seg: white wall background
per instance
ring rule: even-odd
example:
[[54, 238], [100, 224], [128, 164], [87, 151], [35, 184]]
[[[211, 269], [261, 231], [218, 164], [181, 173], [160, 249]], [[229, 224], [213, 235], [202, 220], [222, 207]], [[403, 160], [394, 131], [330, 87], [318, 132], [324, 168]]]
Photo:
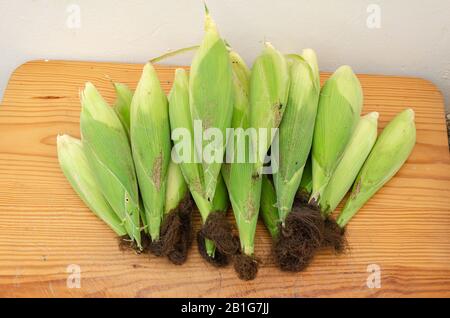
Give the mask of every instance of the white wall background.
[[[306, 47], [314, 48], [318, 54], [321, 70], [332, 71], [341, 64], [349, 64], [359, 73], [376, 73], [423, 77], [435, 83], [445, 95], [448, 111], [450, 99], [450, 0], [245, 0], [206, 0], [211, 13], [218, 24], [222, 34], [250, 64], [261, 49], [263, 40], [269, 40], [283, 52], [294, 52]], [[0, 0], [0, 98], [11, 73], [18, 65], [32, 59], [61, 59], [105, 61], [143, 62], [168, 50], [193, 45], [200, 41], [202, 34], [203, 6], [200, 0], [31, 0]], [[170, 60], [171, 63], [190, 64], [191, 55], [187, 55]], [[378, 7], [380, 20], [376, 16]]]

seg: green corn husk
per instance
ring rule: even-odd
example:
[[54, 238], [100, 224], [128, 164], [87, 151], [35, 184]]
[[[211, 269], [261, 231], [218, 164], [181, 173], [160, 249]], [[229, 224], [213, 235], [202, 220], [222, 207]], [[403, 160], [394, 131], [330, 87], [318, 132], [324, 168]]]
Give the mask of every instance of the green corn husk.
[[140, 80], [138, 84], [131, 103], [130, 126], [130, 136], [134, 161], [140, 189], [144, 205], [146, 221], [148, 225], [147, 232], [153, 241], [158, 241], [160, 234], [160, 228], [164, 213], [164, 208], [168, 166], [170, 161], [171, 142], [170, 137], [170, 129], [168, 111], [168, 104], [166, 96], [162, 89], [156, 72], [151, 64], [147, 63], [144, 67]]
[[[191, 149], [190, 153], [181, 155], [185, 156], [184, 160], [178, 158], [181, 170], [193, 198], [200, 212], [204, 223], [209, 215], [212, 211], [226, 211], [228, 207], [228, 196], [223, 179], [219, 174], [214, 197], [213, 202], [209, 202], [204, 191], [204, 183], [203, 172], [201, 164], [196, 162], [196, 153], [194, 149], [194, 135], [192, 122], [189, 105], [189, 88], [187, 72], [183, 69], [176, 69], [174, 82], [169, 97], [169, 110], [170, 124], [172, 132], [172, 138], [177, 139], [176, 133], [178, 129], [184, 129], [188, 136], [188, 141], [181, 138], [178, 140], [174, 140], [173, 152], [172, 156], [181, 157], [178, 153], [184, 152], [178, 149]], [[206, 248], [209, 256], [214, 256], [214, 244], [210, 241], [206, 239]]]
[[358, 211], [380, 188], [394, 176], [408, 158], [414, 147], [416, 139], [416, 130], [414, 120], [414, 111], [411, 109], [406, 109], [397, 115], [384, 129], [378, 138], [374, 146], [356, 179], [350, 196], [337, 220], [339, 226], [343, 228]]
[[277, 200], [275, 189], [272, 183], [266, 175], [262, 175], [262, 189], [261, 196], [260, 211], [263, 221], [269, 232], [272, 238], [275, 239], [278, 237], [280, 220], [278, 210], [276, 206]]
[[307, 201], [308, 201], [310, 196], [312, 192], [312, 164], [311, 155], [309, 155], [305, 165], [297, 194], [298, 197], [303, 198]]
[[321, 90], [313, 138], [312, 153], [313, 191], [311, 201], [318, 202], [336, 167], [341, 159], [346, 146], [359, 120], [361, 110], [363, 101], [362, 89], [359, 81], [349, 66], [340, 66], [335, 72], [326, 82]]
[[127, 232], [131, 239], [135, 240], [139, 248], [141, 249], [139, 196], [136, 175], [127, 133], [112, 107], [108, 105], [91, 83], [87, 83], [84, 90], [81, 94], [82, 108], [80, 119], [80, 124], [83, 146], [91, 168], [96, 178], [98, 185], [106, 199], [124, 225]]
[[[205, 33], [202, 42], [195, 55], [190, 69], [189, 94], [191, 116], [193, 121], [198, 120], [202, 121], [202, 133], [211, 128], [219, 129], [222, 137], [226, 136], [226, 128], [230, 127], [233, 110], [233, 105], [232, 70], [228, 51], [223, 40], [218, 33], [216, 25], [206, 9], [205, 20]], [[195, 148], [202, 159], [204, 151], [213, 154], [210, 162], [207, 160], [202, 160], [202, 164], [204, 180], [204, 191], [209, 202], [213, 199], [226, 145], [226, 140], [218, 141], [209, 141], [202, 137], [203, 140], [195, 141]]]
[[274, 183], [277, 195], [277, 204], [280, 217], [282, 224], [290, 211], [291, 211], [294, 199], [300, 183], [305, 165], [311, 148], [315, 119], [317, 111], [320, 89], [320, 80], [316, 56], [313, 50], [309, 49], [304, 49], [301, 56], [295, 55], [289, 55], [290, 73], [290, 79], [289, 97], [285, 112], [279, 130], [279, 154], [278, 171], [274, 175]]
[[167, 214], [178, 207], [181, 201], [186, 197], [188, 189], [187, 185], [182, 174], [180, 166], [171, 160], [169, 164], [167, 176], [167, 184], [165, 204], [164, 206], [165, 210], [165, 214]]
[[[257, 129], [257, 140], [253, 144], [253, 152], [257, 155], [256, 162], [256, 170], [260, 172], [264, 158], [271, 144], [274, 137], [271, 131], [280, 125], [287, 102], [289, 89], [289, 70], [287, 62], [283, 54], [276, 50], [270, 43], [266, 42], [265, 48], [260, 56], [255, 61], [252, 68], [250, 82], [250, 127]], [[268, 137], [265, 143], [260, 133], [259, 128], [264, 128]]]
[[57, 148], [58, 158], [62, 171], [73, 188], [84, 202], [94, 214], [106, 223], [117, 235], [122, 236], [127, 234], [124, 226], [101, 192], [94, 175], [88, 162], [81, 140], [65, 135], [57, 135]]
[[[206, 197], [203, 186], [203, 171], [198, 159], [197, 154], [194, 149], [194, 143], [193, 128], [189, 104], [189, 90], [188, 77], [187, 72], [183, 69], [179, 68], [175, 70], [175, 75], [172, 88], [169, 94], [169, 111], [170, 125], [172, 133], [172, 138], [178, 138], [175, 130], [179, 130], [183, 129], [188, 135], [188, 140], [183, 139], [185, 135], [179, 135], [182, 136], [181, 140], [174, 140], [174, 146], [172, 150], [172, 155], [177, 155], [179, 151], [184, 158], [178, 158], [185, 179], [191, 191], [197, 193], [202, 197]], [[183, 150], [189, 150], [189, 153], [184, 153]]]
[[114, 105], [114, 109], [123, 125], [129, 136], [130, 130], [130, 112], [131, 104], [133, 96], [133, 91], [124, 84], [118, 83], [113, 83], [116, 94], [116, 100]]
[[377, 123], [379, 115], [377, 112], [371, 112], [361, 118], [345, 150], [342, 158], [332, 176], [319, 202], [320, 207], [325, 216], [327, 216], [334, 211], [339, 203], [343, 198], [350, 188], [374, 145], [377, 137]]
[[250, 80], [251, 72], [245, 62], [239, 54], [229, 48], [230, 50], [229, 54], [231, 62], [233, 74], [234, 101], [233, 106], [233, 113], [231, 125], [232, 128], [243, 127], [244, 123], [248, 123], [249, 119], [249, 102]]
[[216, 191], [216, 193], [213, 200], [212, 205], [211, 211], [217, 211], [226, 213], [230, 205], [230, 203], [227, 190], [226, 185], [222, 176], [223, 175], [219, 175], [218, 178], [215, 193]]
[[[250, 162], [248, 157], [251, 139], [245, 142], [245, 136], [233, 134], [233, 149], [227, 147], [227, 156], [230, 149], [233, 158], [232, 163], [226, 163], [222, 165], [222, 171], [228, 191], [238, 229], [242, 253], [251, 256], [254, 254], [254, 242], [260, 202], [261, 190], [261, 177], [254, 177], [254, 163]], [[235, 98], [232, 123], [232, 128], [237, 129], [247, 129], [249, 126], [249, 93], [250, 71], [245, 63], [239, 55], [235, 51], [230, 51], [230, 57], [232, 61], [233, 73], [233, 85]], [[240, 154], [242, 160], [239, 160], [239, 151], [246, 153]]]

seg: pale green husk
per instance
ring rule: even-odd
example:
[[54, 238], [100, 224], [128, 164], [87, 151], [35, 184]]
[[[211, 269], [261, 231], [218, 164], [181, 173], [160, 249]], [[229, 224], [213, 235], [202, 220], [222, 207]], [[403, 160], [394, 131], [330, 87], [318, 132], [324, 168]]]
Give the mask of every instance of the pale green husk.
[[167, 180], [167, 172], [170, 159], [171, 142], [170, 139], [170, 130], [167, 99], [165, 94], [161, 87], [157, 74], [152, 65], [148, 62], [144, 67], [140, 80], [138, 84], [131, 103], [130, 126], [130, 136], [134, 161], [141, 194], [145, 211], [145, 215], [148, 226], [146, 229], [153, 241], [159, 240], [161, 223], [164, 215], [165, 196]]
[[101, 192], [100, 188], [90, 167], [81, 141], [68, 135], [57, 135], [57, 147], [58, 159], [62, 170], [67, 179], [77, 193], [83, 201], [90, 209], [93, 213], [106, 223], [117, 235], [122, 236], [127, 234], [124, 226]]
[[378, 138], [374, 146], [356, 179], [350, 196], [337, 220], [339, 226], [344, 227], [349, 221], [368, 200], [387, 182], [394, 176], [408, 158], [414, 147], [416, 139], [416, 130], [414, 120], [414, 111], [411, 109], [406, 109], [397, 115], [384, 129]]
[[[241, 250], [244, 254], [253, 255], [254, 251], [254, 242], [260, 203], [261, 187], [261, 177], [255, 177], [255, 164], [249, 161], [248, 155], [250, 148], [250, 139], [236, 133], [228, 137], [233, 139], [232, 147], [227, 147], [227, 155], [232, 159], [232, 163], [224, 163], [222, 166], [222, 174], [226, 183], [235, 218], [239, 234], [241, 246]], [[235, 52], [231, 50], [230, 57], [232, 61], [233, 73], [233, 85], [235, 98], [232, 123], [232, 128], [237, 129], [247, 129], [249, 126], [249, 93], [250, 71], [241, 57]]]
[[[196, 153], [194, 147], [194, 136], [193, 127], [189, 104], [188, 76], [184, 69], [176, 69], [174, 82], [169, 97], [169, 110], [170, 124], [174, 141], [174, 146], [172, 152], [172, 157], [176, 159], [175, 161], [180, 160], [183, 150], [189, 149], [191, 150], [187, 157], [187, 160], [179, 162], [182, 173], [204, 222], [212, 211], [226, 211], [228, 207], [228, 195], [221, 174], [217, 180], [214, 198], [211, 203], [206, 197], [204, 189], [204, 182], [202, 165], [195, 160]], [[208, 255], [213, 256], [215, 248], [211, 241], [206, 240], [206, 247]], [[178, 140], [176, 132], [183, 128], [188, 135], [188, 140], [184, 140], [181, 136]]]
[[[218, 33], [216, 25], [207, 11], [205, 17], [205, 33], [200, 46], [197, 51], [191, 64], [189, 86], [189, 93], [190, 109], [192, 120], [200, 120], [202, 124], [202, 133], [211, 128], [217, 129], [221, 132], [221, 136], [226, 136], [226, 128], [230, 127], [233, 111], [233, 78], [231, 64], [228, 52], [224, 42]], [[201, 158], [204, 181], [204, 191], [208, 200], [211, 201], [214, 196], [217, 182], [220, 171], [226, 144], [226, 140], [214, 142], [204, 139], [195, 141], [195, 147]], [[212, 158], [205, 160], [203, 153], [208, 153], [212, 154]]]
[[[251, 71], [250, 86], [250, 127], [257, 129], [257, 141], [253, 142], [252, 146], [254, 152], [257, 156], [256, 168], [259, 173], [263, 164], [263, 160], [275, 136], [271, 133], [273, 129], [279, 128], [288, 99], [289, 85], [289, 70], [287, 62], [283, 54], [276, 50], [270, 43], [266, 42], [264, 50], [257, 58], [254, 63]], [[259, 128], [264, 128], [268, 138], [264, 141], [260, 133]]]
[[322, 212], [327, 216], [334, 211], [339, 203], [343, 198], [350, 188], [374, 145], [377, 137], [377, 123], [379, 114], [376, 112], [371, 112], [361, 118], [345, 150], [342, 158], [332, 176], [319, 202]]
[[267, 175], [263, 175], [262, 180], [262, 186], [260, 211], [263, 221], [269, 232], [272, 238], [275, 239], [278, 237], [280, 220], [278, 210], [276, 206], [277, 199], [275, 189], [272, 183], [269, 179]]
[[318, 202], [336, 167], [341, 159], [346, 146], [359, 120], [361, 110], [363, 102], [362, 88], [358, 79], [349, 66], [341, 66], [326, 82], [321, 90], [313, 138], [312, 151], [313, 191], [311, 201]]
[[114, 109], [125, 128], [129, 135], [130, 129], [130, 111], [133, 94], [133, 91], [124, 84], [118, 83], [113, 83], [116, 94], [116, 100], [114, 105]]
[[186, 196], [188, 192], [188, 188], [181, 171], [180, 165], [175, 163], [171, 160], [169, 164], [167, 178], [167, 185], [165, 205], [164, 206], [165, 210], [165, 214], [166, 214], [177, 208], [180, 203]]
[[307, 160], [305, 165], [297, 194], [298, 196], [303, 197], [308, 197], [311, 195], [312, 189], [312, 167], [311, 156], [309, 156]]
[[105, 101], [91, 83], [87, 83], [84, 90], [81, 94], [82, 108], [80, 119], [80, 125], [84, 150], [90, 166], [96, 178], [99, 188], [108, 202], [122, 222], [130, 238], [136, 241], [137, 245], [141, 247], [139, 211], [139, 196], [136, 175], [127, 134], [115, 111]]
[[289, 55], [290, 75], [290, 85], [288, 102], [279, 129], [279, 154], [278, 171], [274, 175], [274, 183], [277, 195], [277, 204], [281, 222], [283, 222], [292, 208], [293, 202], [301, 180], [303, 172], [311, 147], [318, 104], [320, 89], [320, 82], [317, 59], [313, 50], [309, 49], [304, 49], [301, 56], [295, 55]]

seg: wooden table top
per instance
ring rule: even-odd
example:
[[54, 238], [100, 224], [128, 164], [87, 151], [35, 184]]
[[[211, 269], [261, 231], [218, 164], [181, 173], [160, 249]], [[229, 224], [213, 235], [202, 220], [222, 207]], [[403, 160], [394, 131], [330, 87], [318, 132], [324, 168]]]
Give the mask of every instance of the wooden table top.
[[[442, 95], [433, 84], [423, 79], [389, 76], [359, 75], [364, 91], [364, 113], [375, 110], [380, 113], [380, 130], [397, 113], [409, 106], [416, 112], [417, 143], [411, 156], [398, 174], [375, 195], [349, 224], [347, 233], [350, 249], [343, 255], [338, 256], [326, 251], [320, 252], [308, 269], [300, 273], [284, 273], [275, 268], [270, 255], [271, 239], [261, 223], [257, 228], [256, 253], [262, 263], [257, 279], [249, 282], [239, 281], [232, 267], [217, 269], [205, 263], [193, 245], [186, 264], [179, 266], [172, 265], [166, 259], [120, 251], [114, 233], [88, 210], [67, 182], [58, 165], [56, 151], [56, 135], [64, 132], [79, 138], [79, 92], [86, 81], [92, 81], [109, 102], [114, 100], [114, 92], [110, 80], [126, 83], [134, 89], [143, 65], [130, 64], [57, 61], [32, 61], [19, 66], [12, 75], [0, 107], [0, 297], [97, 297], [110, 296], [123, 297], [329, 297], [333, 296], [362, 297], [450, 296], [450, 158], [447, 140]], [[162, 86], [168, 92], [172, 83], [174, 67], [158, 66]], [[367, 282], [373, 268], [380, 268], [380, 288], [369, 288]], [[80, 271], [80, 288], [71, 283], [74, 269]], [[194, 224], [199, 227], [198, 213]], [[323, 73], [322, 81], [330, 74]]]

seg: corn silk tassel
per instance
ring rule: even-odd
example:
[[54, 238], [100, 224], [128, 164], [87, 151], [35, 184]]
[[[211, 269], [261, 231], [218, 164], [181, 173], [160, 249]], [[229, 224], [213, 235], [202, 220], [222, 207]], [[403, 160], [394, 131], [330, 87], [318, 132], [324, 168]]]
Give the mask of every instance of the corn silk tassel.
[[[203, 222], [205, 222], [212, 211], [220, 211], [224, 214], [228, 207], [229, 203], [225, 185], [221, 175], [219, 175], [214, 197], [212, 202], [208, 202], [204, 189], [204, 185], [203, 170], [197, 153], [194, 148], [194, 135], [192, 119], [190, 111], [189, 94], [189, 81], [187, 73], [184, 69], [176, 69], [174, 81], [169, 97], [169, 111], [170, 123], [174, 145], [172, 152], [172, 158], [179, 163], [183, 176], [187, 184], [191, 194], [200, 212]], [[228, 260], [227, 256], [217, 251], [212, 241], [205, 239], [200, 230], [197, 238], [200, 252], [205, 259], [214, 265], [219, 266], [223, 266], [227, 264]]]
[[126, 230], [122, 221], [116, 214], [103, 195], [92, 171], [85, 153], [83, 144], [80, 140], [67, 135], [57, 135], [57, 148], [58, 158], [62, 171], [73, 188], [79, 196], [92, 212], [110, 227], [117, 235], [122, 236], [127, 234]]
[[147, 63], [144, 68], [132, 100], [130, 116], [130, 136], [133, 156], [138, 180], [144, 207], [147, 226], [145, 230], [151, 239], [150, 250], [157, 255], [161, 254], [160, 230], [164, 212], [164, 207], [166, 195], [167, 174], [170, 157], [171, 145], [167, 98], [161, 86], [155, 70], [151, 64]]
[[139, 197], [138, 187], [131, 150], [126, 131], [113, 108], [108, 105], [91, 83], [87, 83], [84, 90], [81, 94], [82, 108], [80, 119], [80, 126], [84, 151], [99, 188], [111, 207], [123, 224], [130, 239], [136, 243], [138, 249], [142, 249], [141, 240]]
[[349, 66], [340, 66], [335, 72], [326, 82], [321, 90], [313, 138], [312, 151], [313, 189], [311, 199], [312, 202], [317, 203], [343, 155], [346, 146], [350, 139], [359, 120], [363, 101], [362, 89], [359, 81]]
[[345, 150], [342, 158], [334, 172], [322, 196], [319, 201], [320, 208], [326, 218], [333, 212], [351, 187], [355, 180], [357, 175], [368, 156], [377, 138], [377, 123], [379, 115], [377, 112], [371, 112], [361, 118]]
[[234, 267], [240, 278], [246, 280], [255, 279], [259, 265], [254, 257], [254, 246], [256, 227], [258, 217], [261, 191], [261, 178], [254, 178], [255, 166], [254, 162], [250, 162], [251, 135], [246, 139], [245, 130], [249, 127], [250, 123], [249, 112], [250, 108], [249, 101], [249, 89], [251, 72], [241, 57], [235, 52], [230, 49], [230, 58], [232, 62], [233, 73], [234, 105], [232, 124], [234, 134], [227, 137], [232, 139], [228, 141], [227, 150], [227, 163], [222, 164], [222, 174], [226, 183], [235, 218], [239, 234], [240, 244], [240, 252], [234, 257]]
[[349, 221], [368, 200], [387, 182], [396, 174], [405, 162], [413, 150], [416, 140], [416, 130], [414, 120], [414, 111], [411, 109], [406, 109], [397, 115], [382, 131], [356, 179], [350, 195], [342, 211], [338, 217], [337, 222], [340, 227], [344, 228]]

